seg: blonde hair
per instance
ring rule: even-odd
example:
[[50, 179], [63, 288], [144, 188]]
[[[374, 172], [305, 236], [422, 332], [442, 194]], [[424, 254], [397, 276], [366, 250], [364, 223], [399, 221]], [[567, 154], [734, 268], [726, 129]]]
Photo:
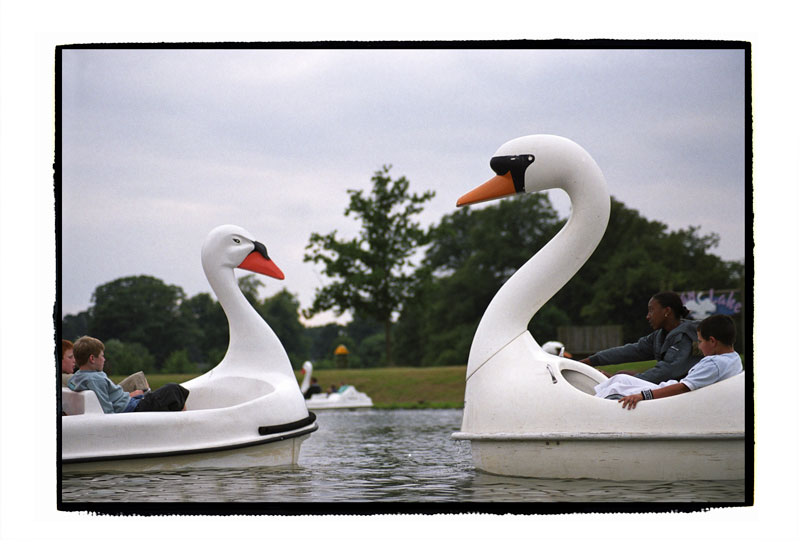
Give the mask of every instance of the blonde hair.
[[98, 357], [104, 350], [104, 344], [99, 340], [95, 338], [87, 336], [83, 336], [74, 342], [73, 353], [76, 363], [79, 367], [87, 363], [91, 355]]

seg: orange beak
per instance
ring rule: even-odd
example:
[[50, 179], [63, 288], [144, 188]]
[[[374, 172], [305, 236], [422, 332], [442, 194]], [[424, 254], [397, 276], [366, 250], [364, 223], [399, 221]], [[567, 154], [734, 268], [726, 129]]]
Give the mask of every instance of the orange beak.
[[282, 281], [285, 277], [283, 273], [271, 259], [266, 258], [261, 254], [256, 251], [250, 253], [238, 267], [240, 268], [258, 273], [275, 278]]
[[512, 195], [517, 193], [512, 179], [511, 172], [507, 172], [504, 176], [497, 175], [478, 187], [460, 197], [457, 202], [457, 207], [500, 198]]

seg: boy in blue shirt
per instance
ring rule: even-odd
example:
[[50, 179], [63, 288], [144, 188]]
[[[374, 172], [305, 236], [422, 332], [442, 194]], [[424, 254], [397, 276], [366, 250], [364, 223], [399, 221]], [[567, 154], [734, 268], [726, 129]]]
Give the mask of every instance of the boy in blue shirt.
[[185, 409], [185, 402], [190, 391], [174, 383], [170, 383], [146, 395], [144, 391], [138, 390], [128, 393], [121, 387], [113, 383], [103, 370], [105, 362], [103, 343], [96, 338], [85, 336], [77, 340], [73, 347], [73, 352], [78, 369], [69, 380], [68, 387], [75, 391], [92, 390], [96, 394], [104, 413], [115, 413], [145, 411], [173, 411]]

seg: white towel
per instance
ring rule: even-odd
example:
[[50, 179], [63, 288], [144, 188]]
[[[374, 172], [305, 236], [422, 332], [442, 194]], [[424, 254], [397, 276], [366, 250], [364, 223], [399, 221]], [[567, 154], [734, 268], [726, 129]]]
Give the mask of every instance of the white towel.
[[663, 382], [657, 385], [630, 375], [622, 374], [618, 374], [600, 383], [594, 387], [597, 397], [605, 398], [612, 394], [617, 394], [622, 396], [626, 396], [640, 392], [646, 389], [655, 389], [678, 383], [674, 380]]

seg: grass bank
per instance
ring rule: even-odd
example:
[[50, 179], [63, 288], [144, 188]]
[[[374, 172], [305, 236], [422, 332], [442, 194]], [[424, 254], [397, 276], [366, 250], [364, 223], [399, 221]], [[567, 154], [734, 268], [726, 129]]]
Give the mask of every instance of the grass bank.
[[[314, 370], [313, 375], [318, 381], [324, 392], [332, 385], [349, 384], [370, 396], [376, 408], [463, 408], [463, 401], [466, 366], [448, 366], [446, 367], [402, 367], [355, 369]], [[297, 373], [298, 382], [302, 380], [302, 375]]]
[[[371, 397], [376, 408], [388, 409], [401, 408], [462, 408], [465, 382], [466, 366], [447, 366], [445, 367], [406, 367], [351, 369], [314, 370], [313, 374], [317, 379], [324, 392], [332, 385], [350, 384]], [[148, 378], [151, 388], [155, 389], [169, 382], [181, 383], [195, 376], [190, 374], [149, 374]], [[621, 369], [644, 370], [654, 365], [654, 361], [601, 367], [606, 371], [615, 372]], [[110, 376], [113, 381], [120, 382], [125, 376]], [[302, 374], [295, 372], [299, 384], [302, 380]]]

